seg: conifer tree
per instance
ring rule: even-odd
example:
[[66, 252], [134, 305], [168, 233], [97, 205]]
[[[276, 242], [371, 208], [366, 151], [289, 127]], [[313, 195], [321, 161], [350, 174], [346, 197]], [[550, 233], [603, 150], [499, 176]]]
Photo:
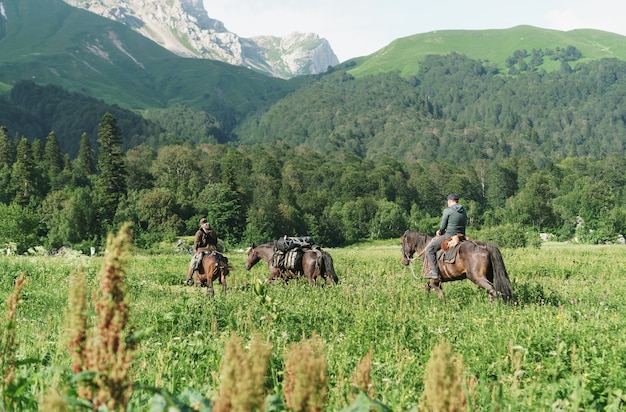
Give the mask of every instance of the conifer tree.
[[89, 183], [89, 176], [96, 174], [96, 156], [91, 144], [90, 140], [87, 134], [83, 133], [81, 137], [78, 155], [74, 163], [73, 174], [74, 172], [74, 181], [77, 186], [87, 186]]
[[117, 126], [117, 122], [115, 117], [109, 113], [105, 113], [102, 118], [98, 130], [98, 141], [100, 145], [98, 155], [97, 168], [99, 172], [96, 182], [96, 187], [99, 215], [104, 229], [109, 229], [112, 224], [120, 200], [126, 192], [126, 178], [127, 176], [122, 149], [121, 129]]
[[36, 180], [36, 169], [31, 145], [25, 137], [22, 137], [18, 144], [17, 149], [16, 161], [13, 165], [11, 180], [11, 185], [15, 193], [14, 202], [22, 206], [28, 205], [32, 196], [36, 195], [37, 189]]
[[47, 137], [44, 149], [44, 156], [43, 160], [46, 167], [49, 171], [53, 170], [57, 172], [63, 168], [63, 156], [62, 156], [58, 139], [54, 131], [51, 131]]
[[48, 136], [44, 147], [43, 160], [44, 172], [47, 176], [52, 190], [60, 189], [63, 184], [60, 174], [64, 166], [64, 162], [58, 139], [54, 131], [51, 131]]
[[10, 182], [11, 171], [15, 155], [12, 141], [9, 139], [8, 130], [5, 126], [0, 126], [0, 203], [9, 203], [13, 196], [11, 195]]
[[5, 126], [0, 126], [0, 168], [5, 165], [11, 167], [14, 161], [15, 155], [13, 144], [11, 140], [9, 139], [8, 130]]

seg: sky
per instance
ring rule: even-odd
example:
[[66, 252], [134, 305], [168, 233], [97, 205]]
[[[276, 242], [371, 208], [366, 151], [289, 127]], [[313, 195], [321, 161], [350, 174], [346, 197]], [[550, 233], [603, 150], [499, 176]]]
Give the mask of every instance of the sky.
[[530, 25], [546, 29], [567, 30], [586, 28], [596, 29], [626, 35], [626, 1], [620, 0], [400, 0], [203, 0], [208, 16], [223, 22], [227, 30], [245, 38], [261, 35], [283, 36], [295, 32], [315, 33], [328, 40], [340, 62], [356, 57], [368, 55], [382, 48], [398, 38], [439, 30], [464, 29], [468, 30], [501, 29], [522, 25]]

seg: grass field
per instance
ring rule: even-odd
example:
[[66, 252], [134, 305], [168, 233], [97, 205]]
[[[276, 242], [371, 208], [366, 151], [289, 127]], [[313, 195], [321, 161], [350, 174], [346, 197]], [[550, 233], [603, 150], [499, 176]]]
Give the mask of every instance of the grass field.
[[[398, 70], [404, 78], [418, 74], [419, 62], [429, 54], [444, 55], [454, 52], [463, 54], [473, 59], [496, 64], [500, 70], [506, 71], [506, 61], [517, 50], [525, 50], [530, 53], [534, 50], [563, 49], [574, 45], [582, 54], [583, 58], [575, 62], [569, 62], [573, 65], [603, 58], [626, 59], [626, 49], [623, 36], [597, 30], [583, 29], [568, 31], [549, 30], [531, 26], [518, 26], [506, 29], [476, 30], [446, 30], [417, 34], [397, 39], [388, 45], [369, 56], [353, 59], [359, 63], [348, 72], [354, 76], [358, 77]], [[561, 69], [560, 63], [546, 58], [540, 68], [549, 72]]]
[[[501, 250], [515, 291], [512, 304], [490, 303], [485, 292], [467, 280], [445, 284], [446, 302], [441, 302], [435, 293], [426, 296], [422, 279], [415, 279], [410, 268], [400, 265], [399, 240], [364, 244], [340, 249], [330, 249], [340, 281], [336, 286], [312, 287], [300, 280], [286, 285], [276, 282], [264, 288], [254, 286], [268, 275], [263, 261], [249, 271], [244, 270], [245, 252], [226, 252], [235, 270], [231, 273], [225, 297], [217, 286], [214, 299], [207, 299], [205, 291], [181, 284], [190, 256], [171, 252], [154, 255], [133, 253], [126, 270], [126, 296], [130, 310], [130, 325], [146, 332], [136, 352], [131, 371], [132, 378], [141, 385], [166, 391], [190, 406], [194, 393], [214, 400], [223, 381], [220, 371], [225, 352], [235, 333], [247, 346], [253, 335], [271, 344], [263, 395], [274, 400], [265, 410], [288, 410], [284, 403], [285, 355], [295, 344], [316, 336], [322, 341], [328, 381], [323, 410], [341, 410], [353, 404], [354, 371], [371, 350], [369, 397], [392, 411], [425, 409], [425, 369], [435, 347], [447, 342], [456, 358], [462, 360], [466, 410], [546, 411], [621, 410], [626, 406], [626, 329], [622, 327], [626, 313], [626, 248], [622, 245], [590, 246], [545, 243], [540, 249]], [[71, 362], [65, 338], [65, 314], [71, 273], [83, 267], [89, 290], [97, 289], [102, 257], [55, 257], [4, 256], [0, 258], [0, 293], [3, 323], [15, 280], [24, 270], [28, 275], [16, 313], [15, 356], [18, 364], [16, 375], [22, 386], [14, 405], [36, 405], [50, 388], [68, 386]], [[137, 387], [132, 395], [129, 410], [158, 410], [154, 392]]]

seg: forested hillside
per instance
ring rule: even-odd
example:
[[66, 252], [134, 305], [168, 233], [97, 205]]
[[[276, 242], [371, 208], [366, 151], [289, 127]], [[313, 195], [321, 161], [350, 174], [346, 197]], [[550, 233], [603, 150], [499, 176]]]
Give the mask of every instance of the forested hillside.
[[237, 131], [241, 144], [285, 142], [294, 145], [305, 145], [325, 153], [343, 150], [368, 158], [388, 155], [401, 160], [419, 159], [469, 163], [477, 159], [502, 160], [512, 156], [529, 155], [539, 162], [571, 156], [591, 156], [596, 158], [611, 153], [624, 153], [626, 110], [624, 103], [626, 92], [626, 62], [616, 59], [604, 59], [571, 67], [566, 59], [561, 60], [561, 70], [549, 73], [537, 69], [511, 56], [513, 76], [491, 65], [453, 53], [445, 56], [429, 56], [421, 62], [418, 76], [406, 79], [394, 72], [358, 78], [339, 71], [293, 93], [273, 106], [266, 112], [244, 123]]
[[86, 133], [96, 151], [98, 146], [96, 141], [98, 124], [104, 113], [110, 113], [114, 115], [120, 128], [124, 130], [122, 138], [122, 147], [125, 151], [140, 144], [146, 144], [156, 148], [167, 144], [187, 142], [194, 144], [225, 142], [227, 134], [218, 120], [204, 111], [187, 106], [177, 105], [164, 109], [145, 110], [141, 114], [77, 93], [71, 93], [58, 86], [50, 85], [42, 86], [30, 81], [22, 81], [13, 86], [5, 97], [0, 96], [0, 121], [3, 126], [21, 136], [27, 137], [30, 141], [43, 138], [53, 131], [58, 139], [61, 151], [73, 158], [77, 156], [82, 134]]
[[[395, 238], [408, 228], [435, 233], [447, 193], [456, 191], [469, 212], [471, 235], [512, 247], [533, 244], [541, 231], [588, 243], [615, 242], [626, 232], [625, 124], [626, 62], [618, 59], [589, 59], [578, 47], [563, 47], [511, 51], [504, 67], [458, 53], [429, 55], [420, 60], [417, 74], [407, 77], [399, 70], [353, 77], [351, 61], [323, 75], [285, 82], [269, 80], [247, 71], [194, 61], [189, 65], [178, 60], [162, 60], [147, 71], [134, 72], [136, 64], [119, 64], [127, 70], [116, 84], [109, 73], [104, 84], [89, 82], [89, 98], [74, 84], [71, 92], [59, 86], [15, 78], [30, 62], [0, 64], [0, 76], [15, 76], [0, 86], [0, 248], [8, 246], [21, 253], [38, 244], [50, 249], [67, 245], [85, 250], [103, 245], [106, 234], [126, 221], [132, 222], [136, 246], [148, 248], [194, 233], [199, 217], [207, 216], [227, 248], [272, 240], [285, 234], [313, 236], [321, 245], [338, 246], [366, 239]], [[50, 78], [50, 63], [60, 55], [45, 55], [31, 67]], [[109, 103], [110, 90], [121, 89], [118, 102], [143, 102], [133, 109]], [[141, 90], [160, 94], [153, 105], [145, 103], [152, 98]], [[76, 66], [63, 60], [55, 70]], [[142, 44], [129, 33], [130, 44]], [[129, 58], [117, 49], [115, 58]], [[78, 28], [69, 26], [65, 39]]]
[[200, 217], [207, 216], [227, 248], [248, 246], [253, 242], [267, 242], [285, 234], [313, 236], [321, 245], [334, 246], [349, 244], [360, 240], [398, 238], [407, 227], [433, 234], [437, 228], [447, 192], [457, 192], [468, 211], [470, 236], [495, 241], [502, 247], [515, 247], [533, 244], [539, 240], [539, 232], [552, 232], [560, 239], [593, 243], [618, 241], [620, 234], [626, 233], [626, 157], [622, 154], [612, 154], [596, 159], [582, 157], [538, 162], [529, 155], [491, 161], [480, 159], [464, 165], [433, 161], [401, 161], [388, 156], [380, 156], [370, 159], [339, 149], [334, 154], [321, 154], [303, 146], [296, 148], [283, 144], [239, 146], [218, 144], [150, 146], [140, 145], [124, 152], [121, 148], [124, 132], [108, 112], [101, 120], [98, 129], [99, 152], [95, 152], [86, 134], [82, 135], [78, 156], [74, 159], [61, 152], [57, 136], [52, 132], [44, 139], [12, 138], [9, 130], [0, 127], [0, 247], [9, 247], [22, 253], [38, 244], [51, 249], [68, 246], [87, 251], [93, 246], [102, 246], [106, 234], [125, 221], [132, 221], [136, 246], [147, 248], [194, 233]]

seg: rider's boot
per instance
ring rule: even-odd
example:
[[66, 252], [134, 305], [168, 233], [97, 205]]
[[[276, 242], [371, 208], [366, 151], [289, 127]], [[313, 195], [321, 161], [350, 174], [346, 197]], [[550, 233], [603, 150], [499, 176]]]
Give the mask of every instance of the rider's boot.
[[440, 274], [435, 270], [430, 270], [430, 271], [425, 274], [424, 273], [424, 278], [429, 279], [436, 279], [434, 280], [440, 279]]
[[188, 271], [187, 278], [182, 282], [186, 285], [192, 285], [193, 283], [193, 275], [194, 271], [192, 267], [190, 267]]

